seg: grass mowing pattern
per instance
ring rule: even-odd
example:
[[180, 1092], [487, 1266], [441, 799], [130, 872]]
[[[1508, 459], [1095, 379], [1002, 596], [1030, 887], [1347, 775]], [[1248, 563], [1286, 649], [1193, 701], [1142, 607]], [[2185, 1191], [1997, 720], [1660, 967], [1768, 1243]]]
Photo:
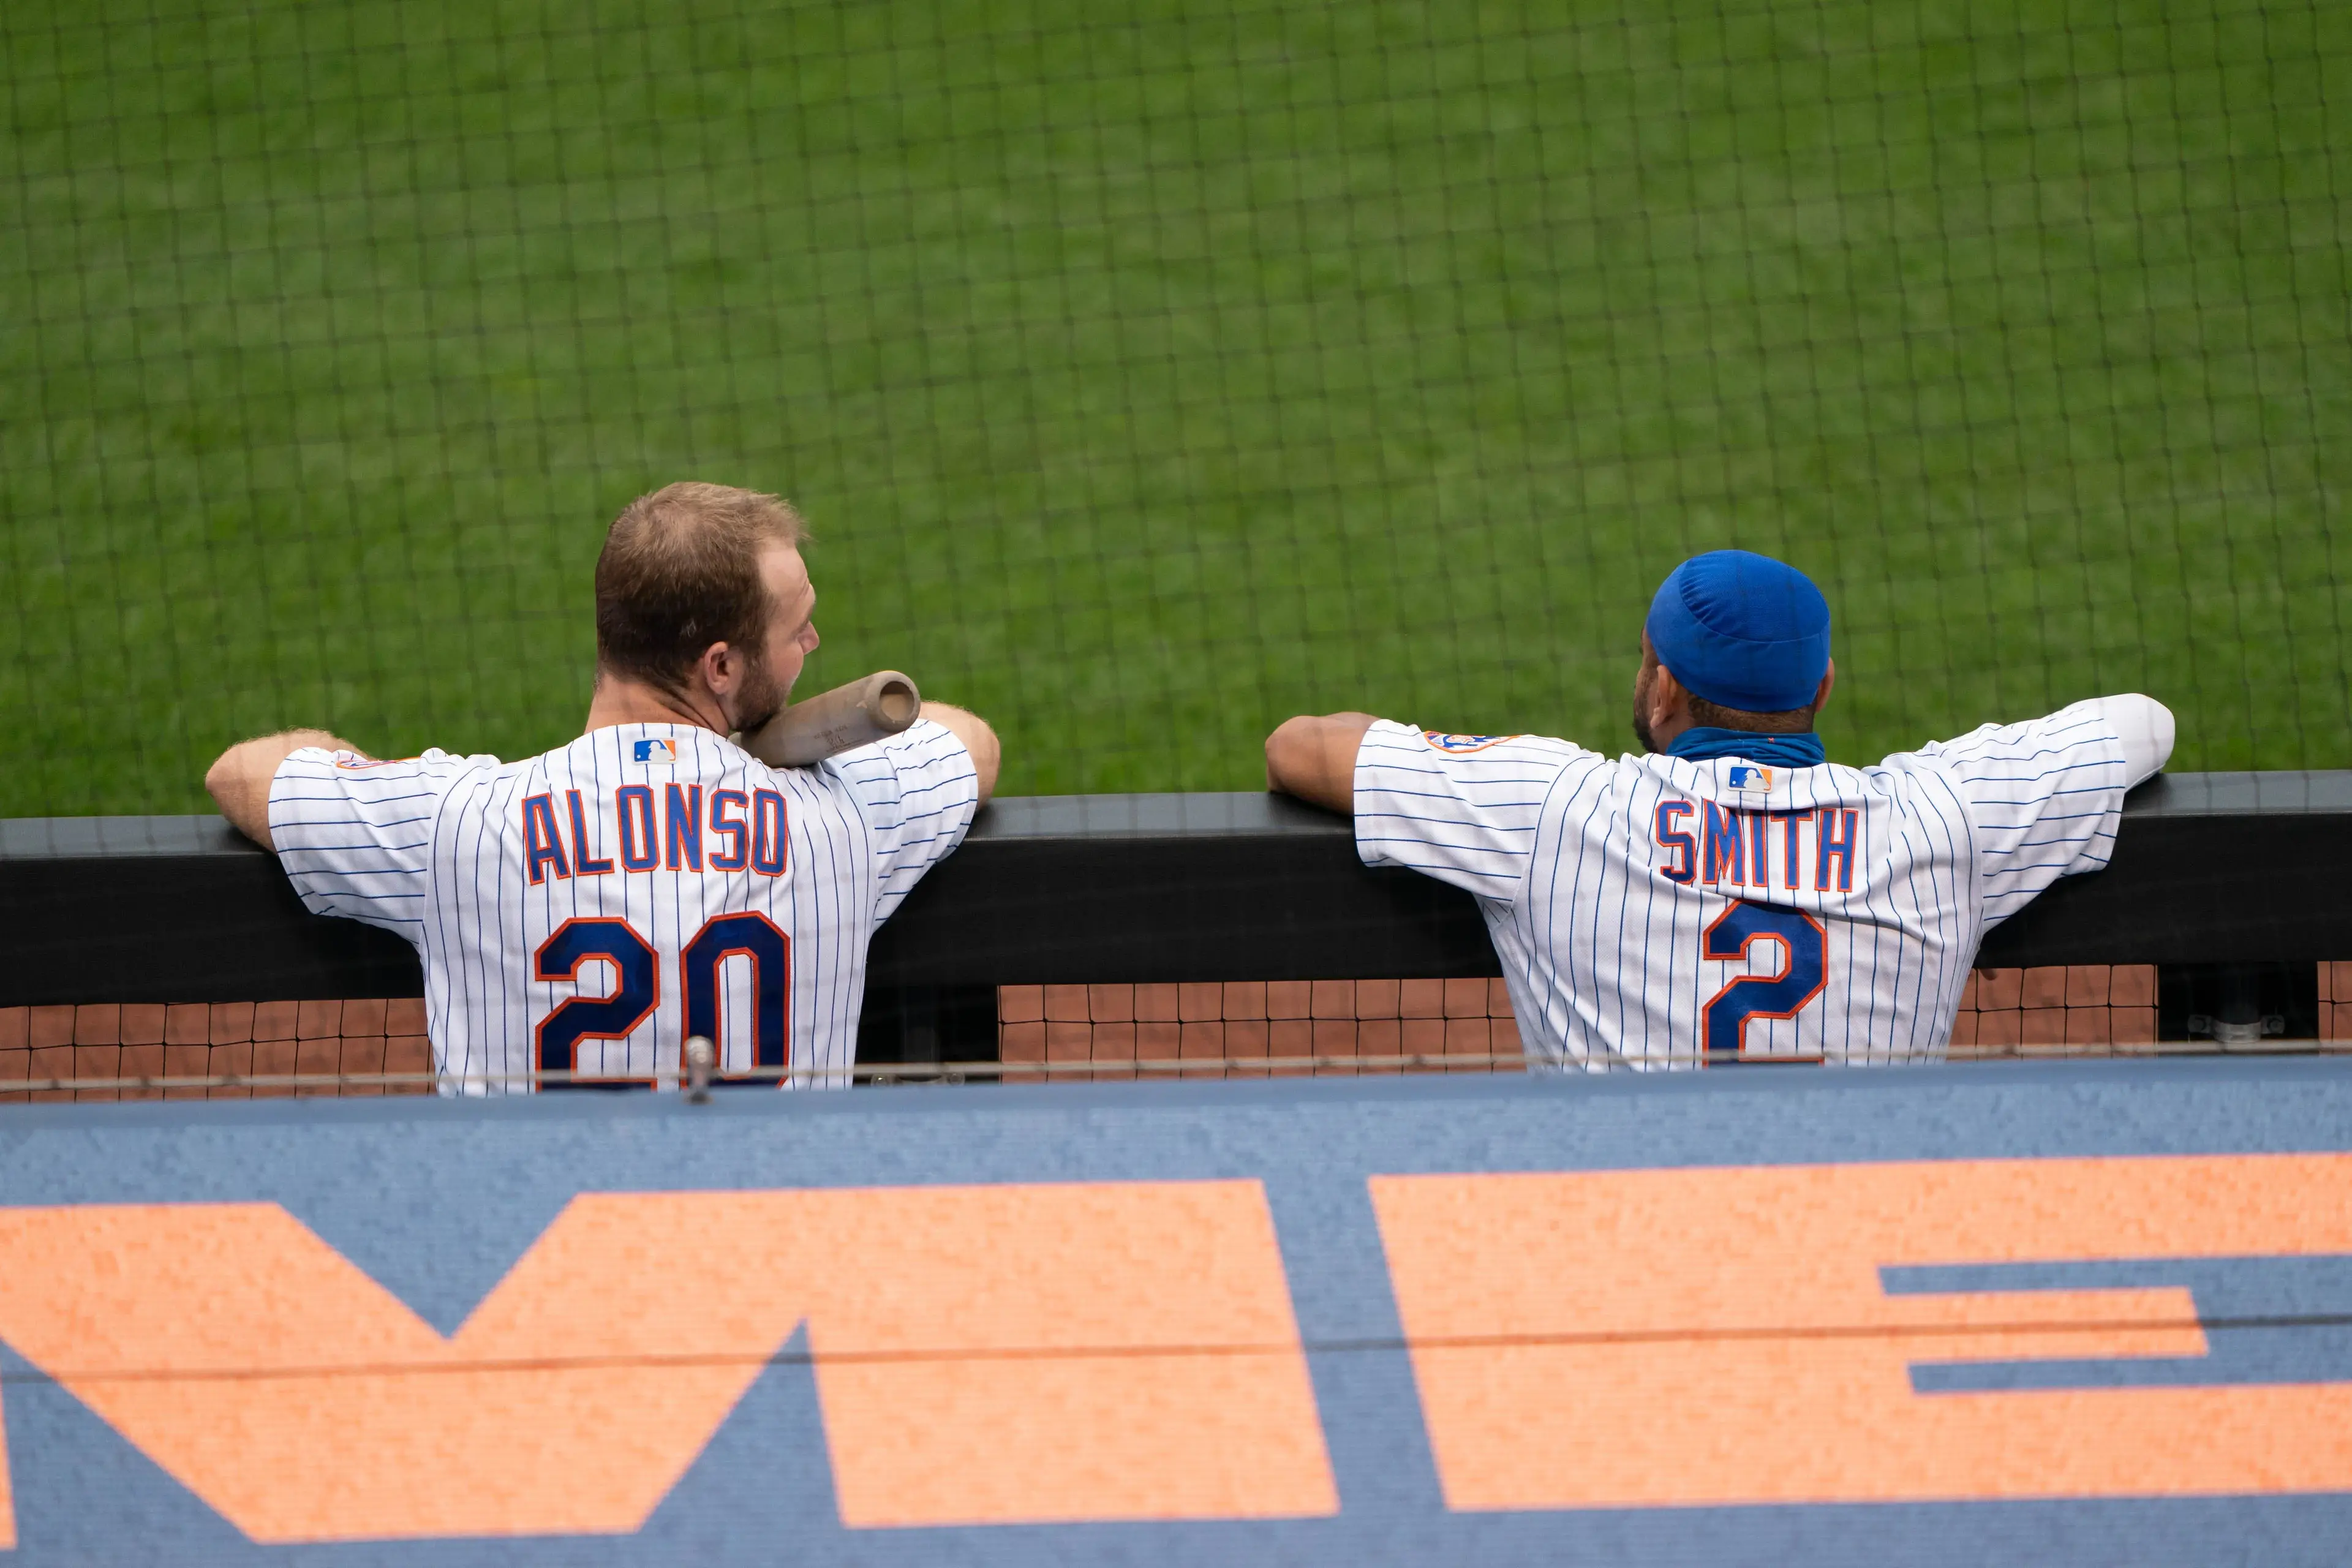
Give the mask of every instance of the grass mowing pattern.
[[1832, 754], [1849, 762], [2105, 689], [2146, 689], [2180, 711], [2179, 767], [2350, 766], [2344, 577], [2352, 458], [2352, 8], [2328, 0], [1650, 0], [1650, 4], [881, 3], [21, 0], [1, 8], [0, 715], [12, 743], [0, 815], [196, 809], [204, 762], [243, 733], [313, 721], [393, 753], [430, 744], [521, 756], [574, 733], [591, 679], [588, 576], [604, 524], [629, 496], [675, 477], [714, 478], [793, 495], [818, 528], [819, 685], [892, 664], [998, 721], [1011, 792], [1255, 787], [1262, 732], [1288, 711], [1358, 705], [1448, 730], [1536, 729], [1621, 748], [1638, 624], [1654, 581], [1685, 552], [1733, 542], [1787, 554], [1822, 582], [1838, 616], [1839, 698], [1824, 719]]

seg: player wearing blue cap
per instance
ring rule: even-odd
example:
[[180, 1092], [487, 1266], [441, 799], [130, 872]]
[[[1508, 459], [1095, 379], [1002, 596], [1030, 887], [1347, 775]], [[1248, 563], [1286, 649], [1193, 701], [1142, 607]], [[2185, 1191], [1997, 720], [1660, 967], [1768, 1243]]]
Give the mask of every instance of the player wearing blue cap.
[[1633, 724], [1643, 753], [1612, 760], [1558, 739], [1431, 732], [1356, 712], [1290, 719], [1267, 739], [1268, 786], [1353, 816], [1365, 864], [1408, 867], [1466, 889], [1480, 900], [1529, 1055], [1585, 1067], [1677, 1067], [1740, 1060], [1870, 1062], [1927, 1060], [1942, 1054], [1980, 938], [2062, 876], [2103, 868], [2110, 856], [2124, 792], [2161, 769], [2173, 746], [2173, 715], [2140, 694], [2092, 699], [2028, 722], [1990, 726], [1859, 769], [1828, 762], [1814, 722], [1834, 685], [1828, 603], [1795, 567], [1745, 551], [1717, 551], [1685, 561], [1658, 589], [1644, 624]]

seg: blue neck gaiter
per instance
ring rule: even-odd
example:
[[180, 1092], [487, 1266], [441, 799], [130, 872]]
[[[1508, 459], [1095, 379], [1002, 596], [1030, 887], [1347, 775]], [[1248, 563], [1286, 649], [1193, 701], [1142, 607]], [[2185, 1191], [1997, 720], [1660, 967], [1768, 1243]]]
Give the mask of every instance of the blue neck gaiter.
[[1693, 727], [1676, 737], [1666, 748], [1667, 754], [1693, 761], [1735, 758], [1769, 765], [1797, 767], [1819, 766], [1826, 762], [1825, 747], [1816, 732], [1773, 734], [1706, 727]]

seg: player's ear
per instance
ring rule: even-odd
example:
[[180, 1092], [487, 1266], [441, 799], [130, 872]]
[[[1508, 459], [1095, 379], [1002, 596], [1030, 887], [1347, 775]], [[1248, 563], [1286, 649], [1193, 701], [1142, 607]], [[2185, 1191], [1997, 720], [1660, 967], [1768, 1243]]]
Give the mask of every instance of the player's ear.
[[728, 643], [713, 643], [705, 649], [698, 664], [697, 672], [700, 682], [713, 696], [723, 696], [732, 691], [741, 679], [740, 660]]
[[1817, 716], [1830, 699], [1835, 681], [1835, 668], [1833, 658], [1828, 661], [1811, 706], [1813, 713]]
[[1687, 710], [1688, 694], [1668, 668], [1659, 663], [1652, 688], [1649, 719], [1654, 728], [1661, 726]]

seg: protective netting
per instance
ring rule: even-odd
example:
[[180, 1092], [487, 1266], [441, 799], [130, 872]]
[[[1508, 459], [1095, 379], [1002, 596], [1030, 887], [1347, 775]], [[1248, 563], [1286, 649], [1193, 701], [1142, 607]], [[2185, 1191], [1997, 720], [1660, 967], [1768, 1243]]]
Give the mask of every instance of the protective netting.
[[[946, 1064], [860, 1063], [860, 1081], [1079, 1082], [1127, 1078], [1251, 1078], [1424, 1072], [1517, 1072], [1526, 1065], [1508, 996], [1499, 978], [1000, 986], [993, 1044], [961, 1041]], [[427, 1092], [434, 1069], [419, 998], [164, 1005], [116, 1004], [0, 1008], [0, 1103]], [[2252, 1051], [2340, 1051], [2352, 1047], [2352, 962], [2315, 965], [2315, 1026], [2233, 1047], [2210, 1037], [2171, 1038], [2160, 1024], [2156, 966], [2068, 966], [1976, 970], [1966, 987], [1948, 1055], [1955, 1062]]]
[[[1121, 1062], [1155, 1074], [1181, 1062], [1221, 1076], [1464, 1070], [1519, 1070], [1523, 1046], [1501, 979], [1382, 981], [1013, 986], [999, 988], [1000, 1041], [1009, 1079], [1013, 1063], [1097, 1064], [1113, 1077]], [[1965, 985], [1948, 1053], [1951, 1061], [2220, 1052], [2209, 1026], [2168, 1026], [2159, 1015], [2159, 970], [2154, 965], [2075, 965], [1976, 970]], [[2317, 1012], [2250, 1045], [2264, 1050], [2325, 1050], [2352, 1040], [2352, 963], [2314, 965]]]
[[2340, 547], [2352, 447], [2350, 7], [2326, 0], [1266, 5], [1246, 1], [750, 4], [743, 0], [19, 0], [0, 9], [0, 501], [7, 585], [0, 616], [0, 815], [196, 809], [204, 762], [239, 734], [308, 721], [394, 754], [432, 744], [524, 755], [573, 732], [589, 685], [588, 572], [604, 524], [630, 495], [684, 476], [784, 491], [814, 521], [824, 684], [890, 665], [993, 718], [1007, 739], [1007, 792], [1255, 786], [1263, 732], [1286, 712], [1357, 705], [1451, 730], [1533, 729], [1620, 742], [1640, 605], [1683, 552], [1731, 542], [1785, 553], [1828, 588], [1844, 679], [1825, 729], [1844, 761], [2106, 689], [2144, 688], [2181, 712], [2180, 767], [2351, 763]]

